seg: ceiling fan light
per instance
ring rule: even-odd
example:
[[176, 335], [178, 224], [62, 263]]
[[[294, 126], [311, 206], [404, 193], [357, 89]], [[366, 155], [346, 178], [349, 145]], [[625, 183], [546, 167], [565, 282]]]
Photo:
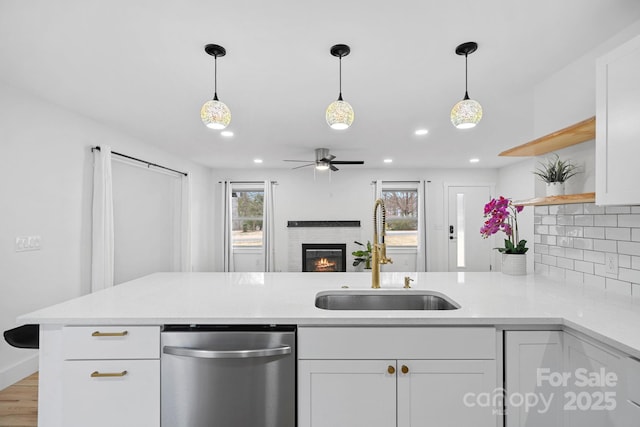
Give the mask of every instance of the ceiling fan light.
[[467, 129], [475, 127], [479, 123], [482, 118], [483, 111], [480, 103], [472, 99], [463, 99], [452, 107], [450, 118], [453, 125], [459, 129]]
[[354, 117], [354, 110], [348, 102], [341, 100], [336, 100], [329, 105], [326, 111], [326, 120], [328, 125], [332, 128], [338, 130], [343, 130], [348, 128], [353, 123]]
[[226, 128], [230, 124], [231, 118], [231, 113], [228, 107], [223, 102], [216, 100], [210, 100], [205, 102], [201, 109], [201, 121], [209, 128], [218, 130]]
[[316, 170], [323, 171], [327, 170], [331, 167], [330, 166], [328, 162], [318, 162], [316, 165]]

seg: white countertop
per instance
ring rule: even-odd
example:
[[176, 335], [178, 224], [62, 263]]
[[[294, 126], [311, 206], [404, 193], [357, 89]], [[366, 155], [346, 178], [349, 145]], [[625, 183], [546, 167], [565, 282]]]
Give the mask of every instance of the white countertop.
[[640, 358], [640, 298], [622, 295], [585, 286], [555, 282], [539, 276], [510, 276], [499, 273], [381, 273], [382, 290], [402, 289], [404, 276], [410, 276], [416, 280], [410, 284], [414, 290], [431, 290], [445, 294], [462, 306], [456, 310], [418, 311], [361, 311], [325, 310], [314, 307], [315, 295], [320, 291], [339, 290], [345, 285], [352, 289], [370, 289], [371, 275], [366, 273], [158, 273], [21, 316], [18, 322], [63, 325], [121, 324], [126, 325], [199, 324], [286, 324], [309, 325], [492, 325], [505, 328], [560, 326], [578, 331]]

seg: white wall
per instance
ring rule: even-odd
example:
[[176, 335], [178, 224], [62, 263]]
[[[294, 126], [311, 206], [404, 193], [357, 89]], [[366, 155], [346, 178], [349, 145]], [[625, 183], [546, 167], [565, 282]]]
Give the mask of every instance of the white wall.
[[[480, 183], [495, 184], [497, 179], [497, 171], [493, 169], [393, 169], [367, 169], [356, 166], [345, 166], [338, 172], [332, 173], [330, 180], [328, 173], [317, 173], [315, 181], [312, 168], [296, 170], [255, 169], [251, 170], [214, 170], [215, 200], [219, 207], [215, 209], [215, 268], [218, 272], [222, 269], [221, 242], [221, 212], [219, 206], [221, 198], [221, 187], [217, 181], [228, 179], [240, 181], [247, 180], [274, 180], [278, 182], [275, 192], [275, 207], [276, 271], [287, 271], [288, 262], [287, 231], [287, 220], [361, 220], [361, 240], [372, 240], [373, 233], [372, 220], [374, 195], [371, 183], [375, 179], [388, 180], [430, 180], [427, 190], [428, 206], [427, 213], [429, 222], [427, 231], [428, 271], [447, 271], [447, 236], [445, 228], [444, 208], [445, 204], [443, 189], [444, 184], [475, 184]], [[389, 271], [405, 268], [403, 257], [398, 255], [396, 265], [381, 267]], [[416, 267], [407, 263], [404, 271], [412, 271]]]
[[[211, 187], [210, 170], [160, 151], [91, 120], [48, 103], [0, 83], [0, 192], [2, 206], [0, 220], [0, 331], [16, 326], [15, 318], [19, 315], [87, 293], [90, 288], [90, 254], [92, 162], [90, 146], [109, 144], [114, 150], [170, 167], [192, 173], [194, 198], [193, 211], [194, 236], [192, 253], [194, 270], [209, 270], [211, 266], [209, 250], [210, 237]], [[14, 349], [1, 340], [0, 345], [0, 389], [36, 369], [35, 351]], [[40, 235], [42, 240], [42, 250], [33, 252], [15, 252], [14, 243], [16, 236]]]

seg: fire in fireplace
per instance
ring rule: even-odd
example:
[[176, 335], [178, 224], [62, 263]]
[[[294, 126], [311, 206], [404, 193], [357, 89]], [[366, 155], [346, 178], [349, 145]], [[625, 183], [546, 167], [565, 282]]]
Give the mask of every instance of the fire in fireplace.
[[302, 272], [346, 272], [346, 244], [302, 244]]

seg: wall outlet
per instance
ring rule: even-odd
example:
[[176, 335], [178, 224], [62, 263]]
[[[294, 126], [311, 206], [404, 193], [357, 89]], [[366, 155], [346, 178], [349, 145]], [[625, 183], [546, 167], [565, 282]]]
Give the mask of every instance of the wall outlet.
[[618, 255], [613, 253], [606, 253], [605, 258], [605, 272], [606, 274], [617, 275], [618, 273]]
[[41, 236], [20, 236], [16, 237], [15, 242], [15, 252], [32, 251], [41, 250]]

